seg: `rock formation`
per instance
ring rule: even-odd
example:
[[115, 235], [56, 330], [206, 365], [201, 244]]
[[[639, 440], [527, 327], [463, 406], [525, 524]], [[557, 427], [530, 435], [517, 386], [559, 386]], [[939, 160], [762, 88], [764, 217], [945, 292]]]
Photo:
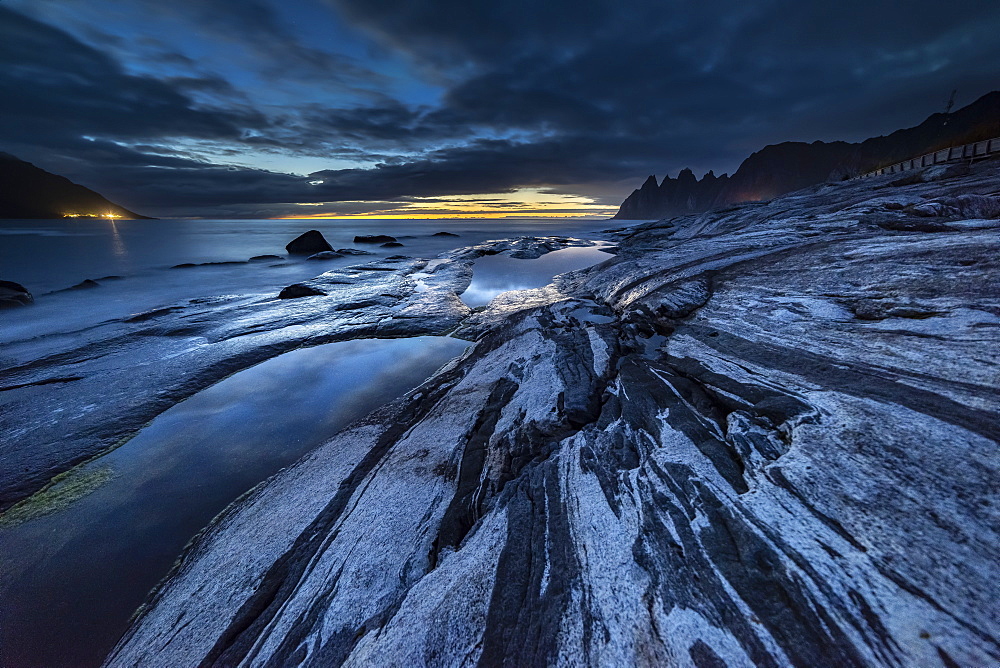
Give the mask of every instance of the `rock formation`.
[[309, 230], [293, 240], [286, 245], [286, 250], [289, 254], [304, 255], [311, 255], [326, 251], [333, 251], [332, 247], [318, 230]]
[[398, 242], [396, 238], [389, 235], [359, 235], [354, 237], [354, 243], [393, 243]]
[[983, 96], [973, 103], [950, 114], [934, 114], [917, 126], [857, 143], [837, 142], [787, 142], [768, 146], [748, 157], [731, 177], [715, 178], [711, 171], [699, 182], [689, 170], [683, 170], [676, 179], [667, 178], [657, 187], [655, 176], [651, 176], [623, 202], [615, 218], [641, 220], [689, 214], [749, 201], [762, 201], [829, 180], [835, 181], [943, 148], [1000, 136], [1000, 90]]
[[109, 201], [98, 193], [58, 175], [53, 174], [9, 154], [0, 152], [0, 218], [25, 219], [58, 219], [70, 214], [100, 217], [110, 213], [118, 218], [137, 219], [147, 218]]
[[0, 308], [8, 308], [27, 305], [33, 303], [33, 297], [25, 287], [15, 282], [0, 280]]
[[[393, 313], [380, 327], [441, 308], [475, 346], [407, 396], [358, 422], [230, 507], [201, 534], [138, 616], [106, 665], [437, 665], [896, 666], [995, 665], [1000, 659], [1000, 566], [995, 558], [1000, 522], [996, 493], [1000, 362], [1000, 221], [966, 214], [996, 210], [1000, 167], [979, 164], [967, 175], [894, 186], [887, 178], [818, 186], [772, 202], [654, 223], [620, 233], [617, 255], [590, 269], [564, 275], [545, 288], [501, 295], [480, 313], [461, 312], [446, 284], [416, 293], [422, 301]], [[422, 275], [460, 269], [465, 256], [452, 254], [422, 265]], [[335, 288], [344, 275], [329, 273], [316, 283]]]

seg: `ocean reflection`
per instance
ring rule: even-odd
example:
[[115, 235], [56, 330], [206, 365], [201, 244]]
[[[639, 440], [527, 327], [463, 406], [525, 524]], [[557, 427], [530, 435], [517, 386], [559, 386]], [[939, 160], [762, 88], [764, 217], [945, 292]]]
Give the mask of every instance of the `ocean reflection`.
[[293, 351], [236, 374], [167, 410], [120, 448], [73, 471], [65, 481], [72, 493], [55, 503], [51, 494], [19, 524], [0, 523], [0, 666], [99, 665], [127, 625], [129, 617], [178, 556], [186, 542], [234, 499], [324, 442], [345, 426], [420, 384], [444, 363], [462, 353], [469, 343], [441, 336], [406, 339], [349, 341]]
[[125, 245], [118, 230], [117, 224], [114, 219], [110, 219], [109, 222], [111, 228], [112, 242], [112, 252], [117, 259], [125, 259], [128, 253]]
[[487, 256], [477, 259], [474, 266], [472, 283], [460, 297], [467, 306], [474, 307], [484, 305], [503, 292], [536, 288], [549, 284], [556, 275], [585, 268], [609, 259], [611, 256], [595, 247], [572, 247], [548, 253], [536, 259], [518, 259], [503, 255]]

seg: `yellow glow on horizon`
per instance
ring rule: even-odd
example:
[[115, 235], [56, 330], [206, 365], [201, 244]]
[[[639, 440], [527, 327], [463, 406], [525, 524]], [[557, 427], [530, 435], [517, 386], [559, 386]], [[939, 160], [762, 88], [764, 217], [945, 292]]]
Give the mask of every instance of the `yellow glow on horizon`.
[[[419, 198], [386, 208], [356, 213], [322, 212], [309, 214], [280, 216], [275, 219], [420, 219], [457, 218], [488, 219], [521, 218], [573, 218], [586, 217], [605, 218], [614, 215], [618, 208], [596, 203], [591, 198], [579, 195], [548, 193], [536, 188], [526, 188], [508, 193], [489, 193]], [[329, 204], [338, 206], [372, 204], [370, 202], [341, 202]], [[318, 203], [302, 203], [298, 206], [326, 206]]]

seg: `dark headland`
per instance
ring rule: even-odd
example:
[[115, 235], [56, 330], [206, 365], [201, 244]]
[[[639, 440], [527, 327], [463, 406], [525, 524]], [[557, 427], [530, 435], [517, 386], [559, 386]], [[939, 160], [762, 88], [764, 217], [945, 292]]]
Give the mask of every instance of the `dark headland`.
[[690, 169], [684, 169], [674, 178], [667, 176], [658, 184], [655, 176], [651, 174], [643, 184], [625, 199], [614, 218], [644, 220], [701, 212], [747, 201], [762, 201], [819, 183], [842, 180], [885, 166], [937, 150], [972, 142], [1000, 137], [1000, 91], [993, 91], [955, 112], [933, 114], [919, 125], [857, 143], [839, 142], [786, 142], [766, 147], [748, 157], [734, 174], [717, 176], [711, 170], [699, 180]]
[[55, 219], [69, 217], [144, 219], [149, 217], [138, 214], [112, 202], [96, 192], [59, 175], [53, 174], [7, 153], [0, 152], [0, 218], [15, 219]]

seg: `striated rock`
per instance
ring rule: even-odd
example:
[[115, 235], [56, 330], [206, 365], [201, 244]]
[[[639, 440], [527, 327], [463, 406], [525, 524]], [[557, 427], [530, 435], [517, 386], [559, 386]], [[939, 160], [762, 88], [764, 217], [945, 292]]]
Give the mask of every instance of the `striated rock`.
[[397, 238], [387, 235], [360, 235], [354, 237], [354, 243], [380, 243], [397, 242]]
[[286, 287], [281, 290], [278, 296], [279, 299], [291, 299], [311, 296], [326, 295], [326, 292], [316, 287], [301, 283], [297, 283]]
[[304, 255], [309, 255], [325, 251], [332, 251], [333, 249], [320, 232], [316, 230], [309, 230], [287, 244], [285, 248], [289, 254]]
[[[818, 186], [772, 202], [644, 225], [620, 236], [617, 255], [595, 267], [558, 277], [552, 285], [495, 300], [461, 331], [477, 344], [417, 390], [357, 423], [229, 508], [194, 542], [107, 661], [107, 665], [473, 665], [916, 666], [995, 665], [1000, 659], [1000, 627], [993, 612], [1000, 593], [998, 479], [1000, 240], [994, 227], [958, 220], [949, 234], [888, 229], [881, 222], [912, 220], [909, 204], [995, 189], [1000, 167], [979, 166], [957, 180], [899, 186], [891, 210], [874, 183], [855, 182]], [[421, 270], [461, 272], [468, 258], [500, 249], [487, 246], [455, 251]], [[409, 305], [411, 315], [445, 301]]]
[[34, 302], [34, 298], [24, 286], [14, 282], [0, 280], [0, 308], [9, 308], [28, 305]]

